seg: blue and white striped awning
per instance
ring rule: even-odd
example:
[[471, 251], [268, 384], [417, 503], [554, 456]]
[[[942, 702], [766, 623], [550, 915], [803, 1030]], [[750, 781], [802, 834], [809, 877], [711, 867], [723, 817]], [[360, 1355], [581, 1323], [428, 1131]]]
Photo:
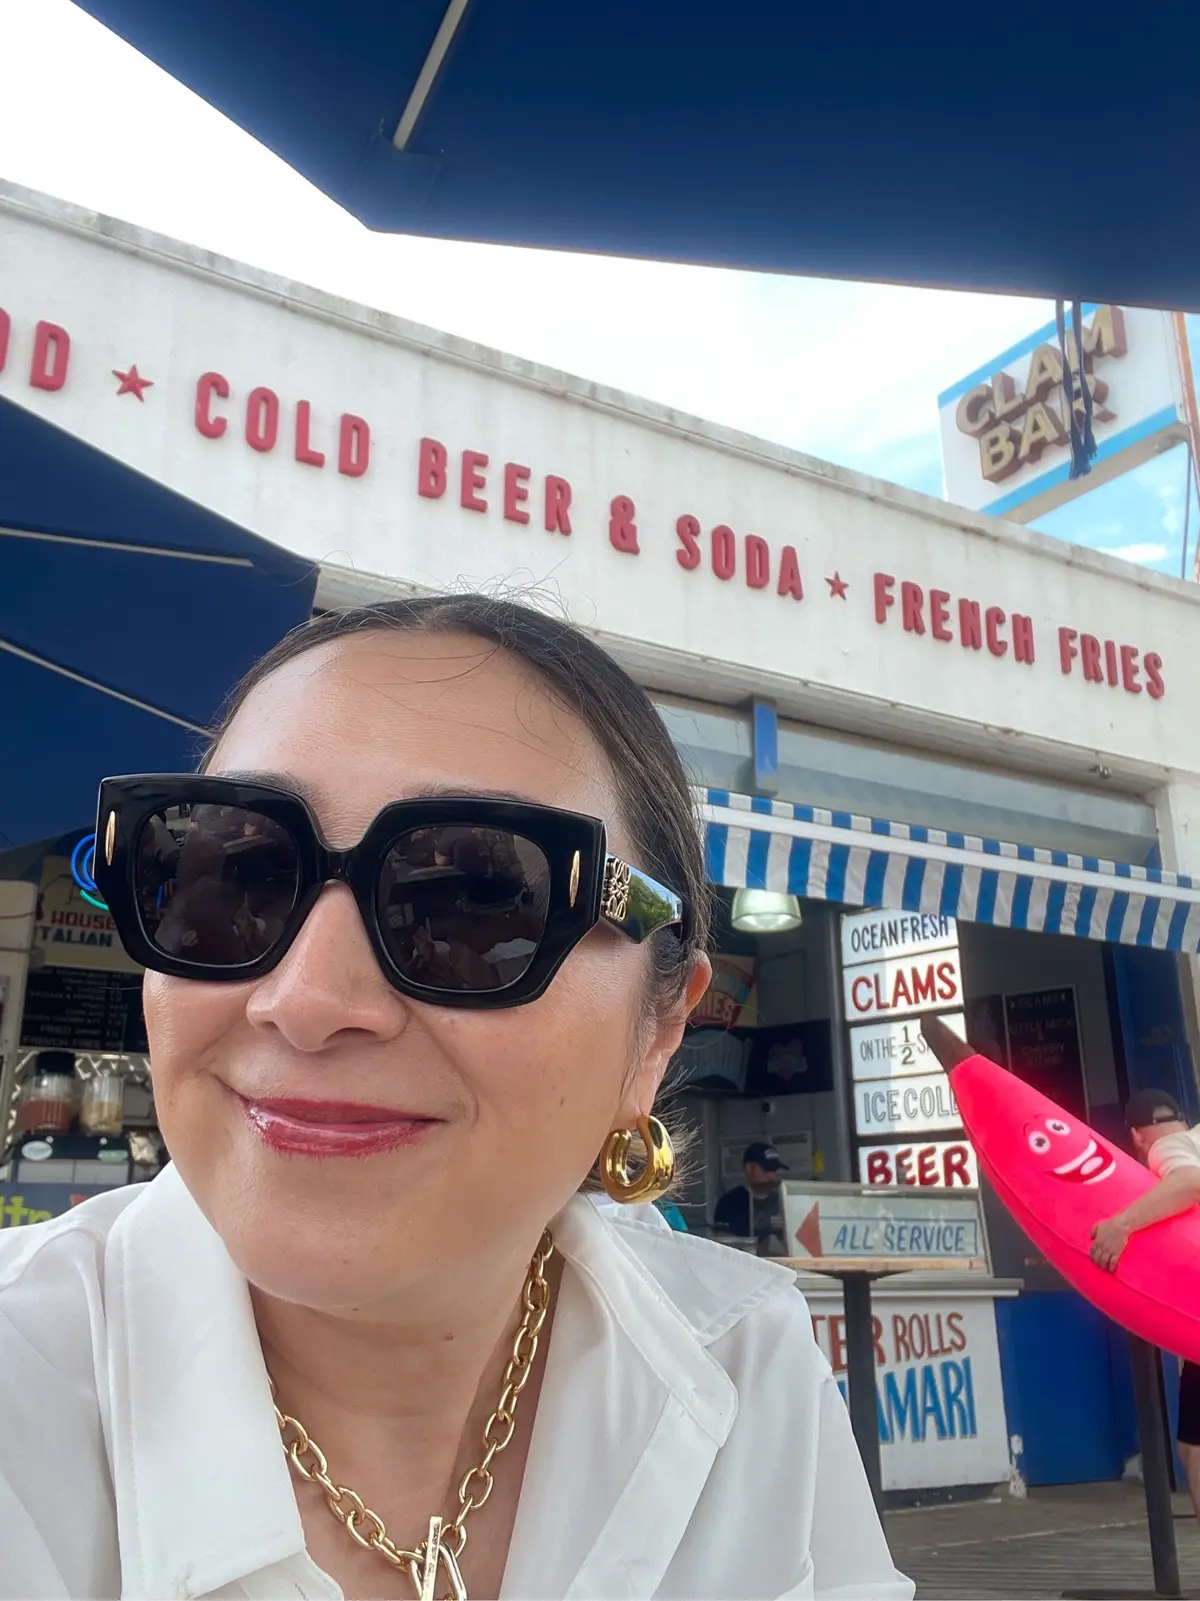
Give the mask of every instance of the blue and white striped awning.
[[697, 805], [706, 829], [706, 861], [710, 881], [721, 886], [771, 889], [838, 903], [949, 915], [961, 920], [1188, 953], [1200, 951], [1200, 885], [1184, 875], [1129, 864], [715, 790], [697, 790]]

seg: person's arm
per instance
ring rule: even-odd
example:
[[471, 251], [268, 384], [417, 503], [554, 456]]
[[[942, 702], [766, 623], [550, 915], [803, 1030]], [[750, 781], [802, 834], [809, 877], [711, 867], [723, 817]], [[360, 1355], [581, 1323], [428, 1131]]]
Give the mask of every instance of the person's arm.
[[1110, 1271], [1115, 1269], [1132, 1234], [1187, 1211], [1200, 1202], [1200, 1164], [1188, 1164], [1173, 1168], [1149, 1191], [1111, 1218], [1098, 1223], [1093, 1231], [1092, 1259], [1097, 1265]]

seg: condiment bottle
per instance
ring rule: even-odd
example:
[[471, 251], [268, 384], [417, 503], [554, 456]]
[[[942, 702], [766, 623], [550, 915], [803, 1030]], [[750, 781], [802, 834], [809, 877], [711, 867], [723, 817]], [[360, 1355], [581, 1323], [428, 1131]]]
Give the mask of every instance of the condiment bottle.
[[69, 1133], [73, 1120], [78, 1082], [74, 1075], [74, 1054], [66, 1051], [41, 1051], [27, 1070], [19, 1090], [16, 1134], [35, 1133]]
[[124, 1100], [125, 1078], [120, 1072], [111, 1069], [99, 1071], [83, 1082], [80, 1111], [80, 1127], [82, 1132], [94, 1135], [117, 1135], [124, 1130]]

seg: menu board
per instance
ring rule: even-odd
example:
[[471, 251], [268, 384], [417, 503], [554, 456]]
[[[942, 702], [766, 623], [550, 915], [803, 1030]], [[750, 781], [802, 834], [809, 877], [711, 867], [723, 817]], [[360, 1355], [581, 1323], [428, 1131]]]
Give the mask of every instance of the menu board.
[[142, 1006], [140, 975], [120, 972], [45, 966], [28, 974], [21, 1035], [21, 1047], [84, 1051], [146, 1053], [148, 1048]]
[[1081, 1119], [1087, 1117], [1080, 1036], [1074, 988], [1068, 986], [1004, 996], [1004, 1004], [1010, 1068], [1018, 1077]]

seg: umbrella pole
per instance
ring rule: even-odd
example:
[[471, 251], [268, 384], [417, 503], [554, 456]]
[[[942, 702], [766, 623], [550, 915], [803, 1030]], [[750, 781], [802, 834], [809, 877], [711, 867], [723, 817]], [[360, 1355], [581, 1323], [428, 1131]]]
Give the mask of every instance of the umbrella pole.
[[876, 1507], [882, 1507], [881, 1461], [876, 1383], [876, 1359], [872, 1309], [871, 1274], [851, 1271], [839, 1275], [843, 1288], [843, 1306], [846, 1323], [846, 1349], [848, 1402], [852, 1427]]
[[1126, 1598], [1150, 1601], [1183, 1596], [1174, 1524], [1170, 1446], [1167, 1436], [1160, 1353], [1157, 1348], [1132, 1335], [1130, 1339], [1133, 1378], [1154, 1584], [1153, 1590], [1070, 1590], [1062, 1593], [1073, 1601], [1122, 1601]]

